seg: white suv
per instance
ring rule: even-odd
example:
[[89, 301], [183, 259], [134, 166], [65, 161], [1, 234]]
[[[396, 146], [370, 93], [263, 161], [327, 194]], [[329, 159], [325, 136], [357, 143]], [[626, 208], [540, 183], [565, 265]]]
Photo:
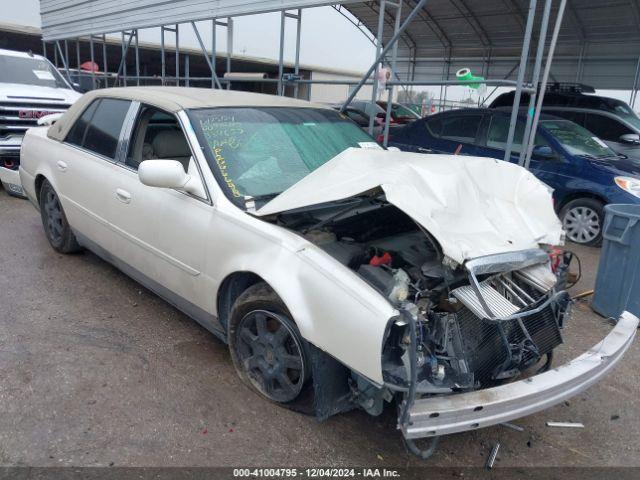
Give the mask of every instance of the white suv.
[[38, 119], [46, 115], [65, 111], [80, 96], [47, 59], [41, 56], [28, 53], [0, 49], [0, 181], [9, 194], [24, 196], [18, 173], [20, 161], [20, 148], [25, 131], [36, 124]]

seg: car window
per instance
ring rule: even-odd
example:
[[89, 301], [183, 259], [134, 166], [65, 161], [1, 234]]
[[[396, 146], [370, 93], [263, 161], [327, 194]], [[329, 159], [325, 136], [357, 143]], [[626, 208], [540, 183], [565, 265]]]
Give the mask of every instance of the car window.
[[66, 141], [109, 158], [115, 159], [119, 138], [131, 101], [103, 98], [93, 102], [75, 123], [67, 136]]
[[[584, 126], [585, 112], [567, 111], [560, 110], [558, 111], [552, 110], [548, 112], [549, 114], [569, 120], [579, 125]], [[544, 113], [547, 113], [546, 109]]]
[[559, 142], [570, 155], [583, 156], [589, 158], [614, 158], [618, 155], [608, 147], [602, 140], [586, 129], [572, 122], [565, 120], [555, 120], [545, 119], [539, 123], [543, 128]]
[[78, 146], [82, 146], [84, 142], [84, 138], [87, 128], [100, 101], [101, 100], [95, 100], [90, 104], [76, 121], [65, 138], [65, 142]]
[[599, 114], [587, 113], [584, 126], [598, 137], [605, 140], [618, 142], [622, 135], [635, 133], [633, 131], [617, 120]]
[[369, 123], [369, 119], [364, 114], [352, 109], [347, 109], [344, 113], [352, 120], [361, 126], [367, 126]]
[[126, 165], [136, 171], [143, 160], [157, 159], [176, 160], [183, 164], [184, 171], [188, 172], [192, 153], [187, 140], [175, 116], [154, 107], [143, 105], [137, 117], [125, 161]]
[[272, 197], [282, 192], [348, 148], [370, 148], [374, 141], [358, 126], [337, 111], [324, 109], [304, 108], [266, 107], [261, 108], [240, 107], [236, 108], [191, 109], [188, 114], [213, 173], [226, 194], [240, 205], [244, 205], [244, 197]]
[[[502, 150], [506, 150], [509, 130], [510, 126], [510, 117], [501, 115], [495, 115], [491, 118], [487, 136], [486, 146], [492, 148]], [[520, 119], [517, 121], [512, 146], [512, 153], [520, 153], [522, 149], [522, 143], [526, 126], [524, 121]], [[535, 139], [535, 146], [548, 146], [548, 142], [537, 132]]]
[[466, 143], [475, 143], [477, 132], [482, 119], [482, 115], [463, 115], [449, 116], [442, 118], [427, 120], [427, 127], [433, 136], [457, 142]]

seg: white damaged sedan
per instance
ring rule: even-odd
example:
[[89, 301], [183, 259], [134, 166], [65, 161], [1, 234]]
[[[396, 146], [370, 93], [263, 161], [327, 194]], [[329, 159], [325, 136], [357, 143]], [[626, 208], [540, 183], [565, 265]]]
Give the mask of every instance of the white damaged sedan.
[[45, 233], [53, 248], [65, 254], [86, 247], [188, 314], [228, 344], [237, 373], [249, 387], [270, 400], [314, 413], [320, 419], [357, 407], [377, 416], [388, 401], [398, 404], [398, 426], [411, 450], [424, 456], [413, 440], [490, 426], [542, 410], [580, 392], [604, 376], [618, 362], [633, 340], [639, 320], [626, 312], [603, 342], [567, 364], [551, 369], [553, 350], [563, 342], [562, 327], [570, 318], [570, 300], [565, 290], [567, 262], [551, 248], [564, 240], [548, 189], [527, 171], [515, 165], [490, 159], [382, 151], [358, 126], [332, 109], [282, 97], [203, 89], [141, 87], [99, 90], [86, 94], [52, 126], [29, 129], [22, 145], [21, 181], [27, 195], [41, 213]]

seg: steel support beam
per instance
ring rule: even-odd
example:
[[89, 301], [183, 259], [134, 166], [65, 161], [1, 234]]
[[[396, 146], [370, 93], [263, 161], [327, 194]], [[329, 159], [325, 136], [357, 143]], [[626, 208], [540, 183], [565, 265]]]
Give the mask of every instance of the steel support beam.
[[105, 87], [108, 87], [108, 61], [107, 54], [106, 35], [102, 33], [102, 43], [103, 65], [103, 72], [105, 84]]
[[[226, 70], [227, 73], [231, 73], [231, 58], [233, 51], [233, 20], [230, 16], [226, 21], [227, 33], [227, 47]], [[231, 81], [227, 85], [227, 89], [231, 90]]]
[[527, 113], [524, 133], [519, 158], [519, 165], [524, 165], [524, 161], [526, 156], [526, 152], [524, 146], [528, 144], [531, 132], [534, 110], [536, 104], [537, 90], [539, 83], [540, 72], [545, 49], [550, 13], [553, 0], [545, 0], [545, 3], [539, 35], [534, 67], [531, 83], [535, 91], [530, 95], [529, 105]]
[[520, 104], [522, 90], [524, 82], [524, 78], [528, 62], [529, 49], [536, 12], [537, 0], [530, 0], [529, 9], [520, 61], [519, 66], [516, 90], [511, 114], [509, 131], [507, 139], [507, 144], [504, 159], [506, 161], [510, 161], [515, 131]]
[[60, 57], [61, 57], [68, 81], [71, 85], [73, 83], [71, 79], [67, 60], [65, 56], [62, 51], [59, 41], [55, 40], [55, 44], [58, 52]]
[[[123, 48], [123, 52], [120, 64], [114, 79], [114, 86], [118, 85], [120, 78], [120, 74], [124, 71], [126, 75], [126, 57], [133, 38], [133, 34], [131, 33], [125, 47]], [[125, 78], [124, 83], [126, 87], [126, 77]], [[124, 42], [123, 45], [124, 47]]]
[[278, 95], [283, 97], [284, 93], [283, 77], [284, 71], [284, 51], [285, 31], [286, 13], [284, 9], [281, 12], [280, 26], [279, 47], [278, 80]]
[[[121, 53], [122, 59], [121, 64], [123, 76], [123, 83], [126, 88], [127, 85], [127, 69], [126, 58], [128, 46], [125, 51], [125, 31], [121, 31]], [[118, 70], [118, 75], [120, 72]], [[131, 40], [131, 37], [128, 39]]]
[[91, 72], [92, 90], [96, 88], [95, 69], [94, 67], [95, 65], [94, 42], [93, 35], [90, 35], [89, 39], [90, 49]]
[[384, 47], [373, 63], [351, 93], [341, 108], [341, 112], [346, 109], [362, 87], [368, 80], [377, 67], [377, 65], [398, 40], [404, 31], [428, 1], [426, 0], [420, 0], [402, 24], [394, 36], [390, 39], [388, 44]]
[[636, 98], [637, 98], [638, 89], [640, 81], [640, 56], [638, 60], [635, 73], [634, 80], [632, 85], [630, 101], [629, 103], [632, 109], [635, 107]]
[[[544, 71], [536, 106], [531, 131], [530, 140], [534, 140], [538, 124], [549, 76], [555, 50], [567, 2], [567, 0], [561, 0], [556, 19]], [[535, 142], [530, 141], [526, 147], [527, 151], [525, 159], [524, 167], [528, 169], [530, 164], [533, 148]]]
[[[384, 26], [384, 20], [386, 5], [386, 0], [381, 0], [378, 21], [378, 28], [376, 38], [376, 59], [382, 58], [380, 54], [382, 50], [382, 46]], [[373, 137], [374, 125], [376, 117], [374, 114], [378, 93], [378, 87], [377, 74], [374, 78], [374, 82], [372, 90], [371, 101], [371, 111], [369, 115], [369, 119], [368, 132]], [[379, 70], [380, 64], [376, 63], [374, 72]]]
[[176, 82], [176, 86], [180, 86], [180, 63], [179, 40], [179, 26], [177, 23], [175, 26], [175, 66]]
[[140, 86], [140, 68], [139, 47], [139, 32], [137, 28], [135, 31], [135, 46], [134, 44], [135, 52], [135, 56], [136, 78], [136, 82], [137, 86]]
[[[295, 61], [294, 70], [294, 74], [296, 75], [296, 79], [299, 75], [300, 67], [300, 53], [301, 33], [302, 9], [298, 9], [297, 14], [296, 37]], [[299, 96], [299, 83], [296, 81], [294, 88], [294, 97], [297, 99]]]
[[[395, 87], [393, 83], [388, 89], [388, 95], [383, 137], [383, 146], [387, 148], [389, 133], [389, 126], [391, 118], [392, 104], [394, 99]], [[396, 12], [394, 30], [394, 35], [398, 33], [401, 23], [402, 4], [403, 0], [398, 0], [398, 3], [396, 7]], [[398, 42], [395, 42], [392, 50], [391, 61], [391, 70], [394, 76], [396, 75], [397, 65], [397, 58]]]
[[215, 70], [215, 29], [216, 25], [214, 20], [212, 25], [213, 31], [212, 54], [212, 58], [210, 59], [196, 25], [195, 26], [195, 22], [191, 22], [192, 27], [195, 35], [205, 59], [206, 60], [210, 70], [212, 78], [212, 82], [218, 89], [222, 89], [222, 86], [218, 77]]

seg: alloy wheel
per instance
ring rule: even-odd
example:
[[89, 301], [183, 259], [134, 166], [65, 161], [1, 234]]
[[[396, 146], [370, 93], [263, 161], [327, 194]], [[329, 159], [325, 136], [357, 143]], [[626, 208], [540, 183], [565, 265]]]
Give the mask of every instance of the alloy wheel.
[[253, 385], [262, 393], [273, 401], [284, 403], [294, 400], [301, 392], [306, 380], [304, 360], [302, 346], [296, 335], [281, 315], [262, 310], [257, 310], [249, 313], [241, 320], [237, 332], [236, 352], [239, 360]]

